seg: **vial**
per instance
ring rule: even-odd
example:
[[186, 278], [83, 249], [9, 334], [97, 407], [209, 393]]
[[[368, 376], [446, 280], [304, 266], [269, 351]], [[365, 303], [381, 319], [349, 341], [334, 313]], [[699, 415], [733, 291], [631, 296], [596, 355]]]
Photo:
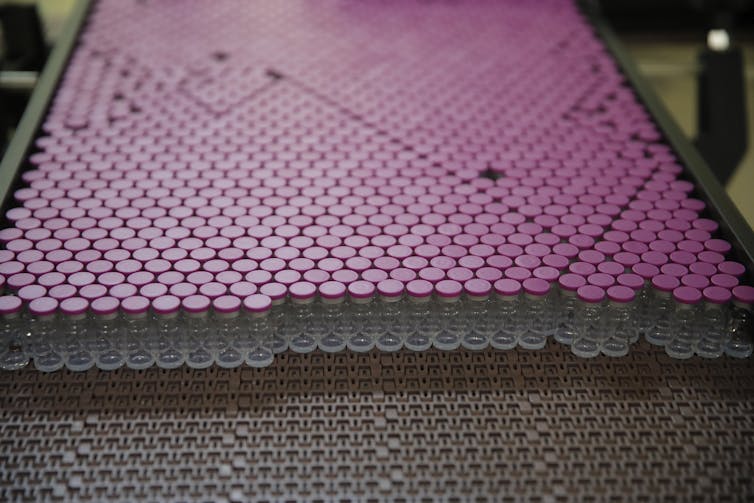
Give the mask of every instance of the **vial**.
[[95, 364], [100, 370], [113, 370], [125, 365], [125, 344], [121, 332], [122, 325], [118, 309], [120, 304], [117, 298], [105, 296], [93, 300], [90, 305], [93, 316], [93, 322], [90, 328], [94, 332], [91, 337], [94, 342]]
[[349, 326], [350, 336], [347, 340], [347, 349], [356, 352], [366, 352], [375, 347], [376, 340], [384, 335], [385, 330], [382, 317], [377, 316], [373, 300], [376, 290], [374, 284], [363, 279], [349, 284], [348, 289], [350, 308], [344, 315], [343, 324]]
[[558, 327], [554, 335], [554, 339], [561, 344], [571, 345], [576, 335], [574, 313], [578, 302], [577, 289], [586, 284], [586, 280], [583, 276], [571, 273], [567, 273], [560, 276], [558, 280], [560, 289], [560, 295], [558, 312], [559, 314]]
[[286, 297], [287, 289], [284, 285], [277, 283], [265, 283], [260, 289], [260, 294], [267, 296], [272, 304], [268, 315], [271, 326], [271, 336], [269, 345], [275, 354], [279, 354], [284, 352], [288, 349], [288, 345], [292, 321], [289, 316], [289, 306], [285, 303]]
[[145, 297], [136, 295], [125, 298], [121, 302], [121, 309], [123, 313], [124, 327], [124, 336], [126, 343], [126, 365], [130, 368], [138, 370], [146, 369], [155, 363], [154, 355], [145, 345], [150, 337], [149, 300]]
[[376, 346], [380, 351], [395, 352], [403, 348], [404, 342], [410, 331], [407, 303], [402, 302], [404, 287], [402, 282], [394, 279], [388, 279], [379, 282], [377, 286], [380, 301], [379, 310], [382, 321], [382, 334], [376, 338]]
[[7, 370], [17, 370], [25, 367], [29, 361], [29, 356], [24, 347], [24, 338], [21, 326], [23, 322], [21, 315], [22, 309], [22, 302], [20, 298], [7, 295], [0, 297], [0, 313], [2, 325], [0, 325], [0, 369]]
[[212, 300], [214, 323], [210, 330], [210, 339], [214, 342], [210, 345], [217, 365], [223, 368], [235, 368], [244, 363], [245, 357], [239, 344], [241, 328], [239, 324], [240, 318], [241, 301], [237, 296], [223, 295]]
[[274, 357], [274, 351], [272, 347], [273, 341], [273, 329], [268, 316], [272, 306], [272, 300], [267, 295], [261, 294], [253, 294], [246, 297], [243, 302], [244, 310], [246, 315], [248, 336], [251, 342], [251, 349], [247, 352], [245, 360], [247, 365], [251, 367], [258, 368], [266, 367], [272, 364]]
[[599, 355], [604, 335], [604, 328], [601, 323], [603, 316], [603, 308], [602, 304], [605, 299], [605, 291], [600, 287], [592, 285], [585, 285], [577, 289], [577, 296], [580, 301], [576, 308], [574, 317], [576, 330], [576, 335], [571, 346], [572, 353], [579, 357], [590, 358]]
[[698, 289], [686, 286], [679, 286], [673, 290], [673, 299], [676, 301], [675, 310], [671, 318], [671, 338], [665, 347], [666, 353], [673, 358], [680, 359], [687, 359], [694, 355], [694, 347], [697, 331], [697, 323], [699, 311], [699, 306], [702, 299], [702, 294]]
[[733, 301], [729, 316], [729, 339], [725, 346], [725, 353], [729, 356], [737, 358], [748, 358], [752, 353], [752, 338], [754, 335], [754, 319], [752, 315], [752, 311], [754, 304], [754, 287], [740, 285], [734, 287], [732, 291]]
[[155, 334], [157, 338], [158, 348], [155, 358], [157, 367], [168, 369], [178, 368], [185, 363], [186, 342], [183, 336], [185, 328], [180, 321], [180, 310], [181, 302], [179, 298], [173, 295], [164, 295], [154, 298], [151, 302], [154, 315]]
[[547, 337], [555, 332], [557, 326], [550, 294], [551, 290], [550, 283], [540, 278], [528, 278], [523, 281], [524, 297], [523, 309], [526, 311], [527, 329], [519, 338], [519, 346], [525, 349], [535, 350], [544, 348]]
[[462, 315], [460, 307], [460, 301], [462, 290], [462, 285], [458, 282], [454, 280], [442, 280], [435, 284], [438, 303], [436, 314], [442, 327], [440, 332], [436, 337], [434, 341], [434, 346], [438, 349], [446, 351], [454, 350], [460, 347], [462, 336], [467, 328], [467, 321]]
[[704, 358], [716, 358], [722, 355], [729, 335], [728, 313], [726, 309], [732, 299], [732, 295], [729, 289], [715, 286], [707, 286], [702, 292], [704, 301], [700, 310], [697, 333], [694, 343], [694, 353]]
[[346, 342], [351, 334], [350, 327], [343, 323], [343, 319], [349, 317], [344, 314], [351, 308], [346, 302], [347, 289], [343, 283], [335, 281], [327, 281], [319, 285], [319, 307], [316, 311], [311, 329], [320, 350], [330, 353], [342, 351], [346, 348]]
[[313, 308], [315, 303], [317, 288], [314, 284], [304, 281], [294, 283], [289, 286], [289, 292], [291, 301], [289, 315], [291, 317], [289, 326], [293, 328], [289, 335], [289, 346], [292, 351], [299, 353], [308, 353], [317, 348], [317, 339], [314, 334], [310, 329], [313, 318]]
[[408, 322], [410, 326], [405, 341], [405, 347], [410, 350], [415, 351], [424, 351], [428, 349], [432, 346], [433, 340], [437, 335], [441, 328], [432, 315], [432, 296], [433, 286], [429, 281], [418, 279], [407, 282], [406, 288], [407, 298]]
[[95, 355], [92, 345], [92, 337], [89, 330], [89, 319], [88, 315], [89, 301], [80, 297], [70, 297], [60, 302], [61, 318], [60, 329], [64, 338], [77, 342], [76, 346], [65, 352], [66, 367], [73, 371], [87, 371], [95, 365]]
[[645, 339], [652, 344], [660, 346], [664, 346], [668, 344], [672, 337], [672, 318], [674, 311], [674, 303], [672, 297], [672, 291], [680, 285], [680, 281], [675, 277], [663, 274], [659, 274], [652, 279], [653, 292], [649, 304], [649, 311], [645, 314], [654, 320], [651, 327], [645, 334]]
[[520, 307], [520, 295], [522, 291], [522, 287], [520, 282], [515, 279], [498, 279], [493, 285], [497, 299], [496, 319], [497, 330], [491, 339], [490, 343], [493, 348], [503, 350], [510, 350], [517, 346], [519, 337], [525, 332], [526, 328]]
[[601, 348], [602, 354], [612, 357], [620, 357], [628, 354], [629, 347], [636, 336], [636, 328], [632, 319], [634, 308], [635, 293], [631, 288], [620, 285], [613, 285], [607, 289], [608, 302], [606, 307], [604, 328], [606, 336]]
[[30, 324], [30, 347], [33, 352], [33, 362], [36, 369], [45, 372], [51, 372], [61, 369], [65, 364], [65, 357], [59, 350], [56, 343], [60, 335], [57, 330], [57, 317], [58, 301], [49, 297], [43, 297], [30, 301], [28, 308], [31, 317]]
[[208, 297], [196, 294], [185, 297], [182, 301], [183, 313], [187, 336], [188, 349], [186, 355], [186, 364], [190, 367], [196, 369], [202, 369], [207, 368], [212, 365], [214, 358], [213, 354], [208, 350], [207, 345], [210, 331], [208, 316], [211, 303]]
[[467, 318], [469, 322], [468, 328], [462, 339], [462, 347], [471, 350], [481, 350], [489, 346], [491, 338], [497, 330], [493, 312], [494, 307], [491, 299], [492, 285], [488, 280], [475, 278], [466, 281], [464, 284]]

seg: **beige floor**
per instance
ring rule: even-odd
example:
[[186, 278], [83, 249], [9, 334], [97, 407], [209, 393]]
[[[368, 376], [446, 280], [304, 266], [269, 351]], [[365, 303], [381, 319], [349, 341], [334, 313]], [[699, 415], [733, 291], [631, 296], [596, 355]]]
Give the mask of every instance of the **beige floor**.
[[[696, 83], [695, 79], [696, 63], [696, 54], [699, 44], [669, 40], [660, 40], [656, 37], [636, 38], [624, 38], [629, 51], [636, 60], [641, 71], [654, 87], [670, 112], [689, 137], [693, 137], [696, 129]], [[747, 64], [746, 72], [747, 104], [749, 123], [749, 148], [746, 156], [726, 188], [734, 202], [752, 227], [754, 227], [754, 199], [750, 193], [754, 188], [754, 45], [749, 45], [744, 48]], [[62, 27], [66, 16], [76, 0], [24, 0], [28, 2], [37, 2], [44, 19], [49, 39], [53, 40]]]

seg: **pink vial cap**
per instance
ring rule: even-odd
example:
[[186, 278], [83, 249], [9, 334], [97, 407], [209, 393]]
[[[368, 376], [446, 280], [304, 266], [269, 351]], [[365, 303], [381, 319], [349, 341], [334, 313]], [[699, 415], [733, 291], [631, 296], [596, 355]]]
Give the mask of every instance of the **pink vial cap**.
[[47, 295], [47, 289], [40, 285], [35, 284], [31, 284], [23, 287], [17, 292], [18, 297], [22, 299], [25, 302], [29, 302], [37, 298], [43, 297]]
[[736, 301], [747, 304], [754, 304], [754, 287], [746, 285], [740, 285], [733, 288], [732, 291], [733, 297]]
[[670, 292], [679, 287], [680, 281], [676, 277], [665, 274], [660, 274], [653, 277], [652, 282], [653, 286], [661, 291]]
[[212, 305], [215, 311], [219, 313], [229, 313], [236, 312], [240, 309], [241, 305], [241, 301], [238, 297], [230, 295], [224, 295], [214, 299], [212, 302]]
[[529, 278], [523, 281], [523, 287], [526, 293], [532, 295], [539, 296], [543, 296], [550, 292], [550, 284], [548, 281], [538, 278]]
[[344, 284], [340, 282], [336, 281], [325, 281], [318, 286], [318, 290], [321, 297], [327, 299], [336, 299], [341, 298], [345, 296], [347, 290]]
[[317, 287], [312, 283], [305, 281], [299, 281], [292, 284], [287, 288], [292, 298], [301, 300], [308, 299], [314, 296], [317, 291]]
[[0, 297], [0, 314], [5, 315], [12, 314], [20, 311], [23, 303], [19, 297], [7, 295]]
[[696, 288], [687, 286], [679, 286], [673, 290], [673, 296], [675, 300], [681, 303], [688, 304], [695, 304], [699, 303], [702, 299], [702, 294], [700, 290]]
[[98, 315], [108, 315], [117, 312], [119, 305], [118, 299], [110, 296], [104, 296], [106, 297], [101, 297], [92, 301], [91, 306], [93, 312]]
[[230, 285], [229, 288], [230, 293], [239, 297], [240, 298], [245, 298], [256, 293], [258, 288], [252, 283], [245, 281], [240, 281]]
[[612, 275], [612, 276], [616, 276], [623, 273], [625, 269], [624, 265], [616, 262], [601, 262], [597, 268], [599, 272]]
[[53, 314], [58, 308], [59, 304], [58, 300], [51, 297], [41, 297], [31, 301], [28, 305], [28, 308], [31, 313], [35, 315], [39, 315], [43, 316]]
[[[353, 282], [348, 285], [348, 292], [351, 297], [356, 298], [368, 298], [374, 295], [375, 291], [375, 285], [370, 282], [362, 280], [358, 280]], [[391, 281], [389, 280], [383, 280], [386, 281]]]
[[650, 279], [659, 274], [660, 272], [659, 268], [653, 264], [643, 263], [639, 263], [632, 266], [632, 272], [640, 276], [645, 279]]
[[618, 284], [637, 290], [641, 289], [644, 285], [644, 279], [640, 276], [636, 274], [630, 273], [623, 273], [618, 276], [617, 279]]
[[626, 286], [618, 285], [613, 285], [607, 289], [607, 295], [610, 300], [615, 302], [626, 303], [633, 301], [635, 297], [635, 293], [634, 290]]
[[558, 280], [559, 286], [565, 290], [572, 291], [576, 291], [582, 286], [586, 285], [586, 279], [582, 275], [571, 273], [567, 273], [560, 276]]
[[278, 283], [273, 282], [264, 284], [260, 288], [260, 293], [270, 297], [270, 299], [274, 301], [282, 299], [286, 296], [287, 292], [287, 288], [285, 285]]
[[722, 287], [731, 289], [735, 287], [739, 284], [739, 280], [734, 276], [727, 274], [716, 274], [710, 277], [712, 283], [716, 286], [720, 286]]
[[179, 309], [182, 301], [177, 297], [173, 295], [163, 295], [152, 299], [152, 308], [155, 313], [163, 315], [171, 314], [177, 312]]
[[139, 295], [134, 295], [121, 300], [121, 308], [125, 313], [130, 314], [139, 314], [143, 313], [147, 311], [150, 305], [149, 299], [143, 296]]
[[397, 297], [402, 295], [404, 290], [404, 282], [394, 279], [389, 279], [381, 281], [377, 284], [377, 290], [380, 295], [387, 297]]
[[210, 299], [203, 295], [190, 295], [182, 300], [182, 306], [185, 311], [191, 313], [200, 313], [206, 311], [210, 308]]
[[486, 296], [490, 294], [492, 290], [492, 284], [484, 279], [474, 278], [475, 279], [470, 279], [464, 282], [463, 287], [466, 294], [472, 296], [478, 297], [482, 297]]
[[437, 294], [442, 297], [449, 298], [460, 296], [463, 288], [461, 284], [454, 280], [443, 280], [438, 282], [435, 286]]
[[534, 277], [545, 280], [549, 282], [553, 282], [557, 280], [559, 276], [559, 272], [556, 268], [548, 266], [541, 266], [534, 269], [533, 273]]
[[683, 285], [692, 287], [698, 289], [702, 290], [710, 285], [710, 280], [705, 276], [691, 273], [693, 274], [687, 274], [680, 278]]
[[702, 291], [705, 301], [716, 304], [726, 304], [731, 300], [733, 296], [730, 290], [726, 288], [715, 286], [708, 286]]
[[272, 304], [271, 298], [266, 295], [262, 294], [254, 294], [245, 298], [243, 302], [244, 307], [247, 311], [256, 313], [261, 312], [267, 311], [271, 308]]
[[[718, 270], [723, 273], [738, 277], [744, 274], [746, 270], [745, 266], [739, 262], [729, 261], [724, 261], [716, 265]], [[707, 264], [707, 262], [702, 262], [703, 264]]]
[[434, 287], [432, 283], [426, 280], [422, 279], [416, 279], [407, 283], [406, 290], [409, 296], [418, 298], [427, 297], [431, 295], [433, 291]]
[[506, 278], [495, 281], [494, 286], [495, 291], [498, 295], [505, 296], [515, 296], [519, 294], [522, 290], [522, 286], [520, 282], [516, 280]]
[[89, 302], [87, 299], [80, 297], [73, 297], [62, 300], [60, 303], [60, 309], [62, 313], [68, 315], [73, 316], [80, 315], [86, 312], [89, 306]]
[[579, 298], [585, 302], [590, 303], [597, 303], [601, 302], [605, 299], [606, 295], [605, 290], [599, 286], [591, 285], [585, 285], [577, 289], [577, 294]]
[[689, 266], [689, 269], [692, 273], [699, 274], [709, 277], [717, 273], [719, 266], [717, 268], [715, 265], [704, 262], [695, 262]]

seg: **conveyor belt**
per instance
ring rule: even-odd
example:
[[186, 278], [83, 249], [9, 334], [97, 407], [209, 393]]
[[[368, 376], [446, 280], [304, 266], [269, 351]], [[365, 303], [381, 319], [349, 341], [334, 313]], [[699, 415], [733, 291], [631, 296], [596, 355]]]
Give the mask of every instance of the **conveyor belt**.
[[642, 342], [625, 358], [580, 359], [558, 344], [541, 351], [513, 351], [393, 353], [280, 355], [270, 368], [145, 370], [40, 373], [32, 370], [0, 374], [0, 499], [22, 501], [52, 500], [289, 501], [381, 500], [386, 501], [488, 500], [585, 501], [743, 501], [751, 498], [754, 451], [754, 370], [751, 360], [676, 361]]

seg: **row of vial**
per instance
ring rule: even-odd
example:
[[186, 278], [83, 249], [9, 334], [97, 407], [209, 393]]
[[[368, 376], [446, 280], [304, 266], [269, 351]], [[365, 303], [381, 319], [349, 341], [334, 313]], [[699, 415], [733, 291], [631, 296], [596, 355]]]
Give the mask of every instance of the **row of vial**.
[[723, 355], [744, 358], [752, 353], [752, 287], [745, 287], [729, 302], [684, 302], [683, 292], [661, 290], [647, 285], [637, 291], [620, 285], [606, 291], [588, 285], [576, 286], [565, 281], [558, 290], [543, 281], [522, 285], [515, 280], [499, 280], [493, 287], [454, 292], [444, 296], [427, 289], [420, 295], [377, 295], [363, 290], [354, 295], [316, 295], [272, 301], [265, 295], [253, 295], [242, 301], [235, 297], [188, 299], [165, 296], [157, 302], [141, 298], [130, 303], [128, 310], [118, 309], [118, 301], [109, 297], [63, 315], [59, 310], [33, 314], [28, 310], [4, 309], [0, 331], [0, 368], [11, 370], [25, 367], [31, 359], [38, 370], [53, 371], [65, 367], [79, 372], [95, 366], [108, 371], [125, 365], [138, 370], [149, 367], [174, 368], [184, 364], [194, 368], [205, 368], [213, 364], [228, 368], [243, 365], [262, 367], [271, 365], [275, 354], [288, 350], [305, 353], [319, 349], [327, 352], [350, 351], [365, 352], [376, 348], [383, 351], [468, 348], [477, 351], [489, 346], [500, 349], [543, 349], [550, 337], [568, 346], [579, 357], [626, 356], [631, 345], [643, 336], [652, 344], [663, 346], [669, 356], [682, 359], [696, 354], [710, 359]]

